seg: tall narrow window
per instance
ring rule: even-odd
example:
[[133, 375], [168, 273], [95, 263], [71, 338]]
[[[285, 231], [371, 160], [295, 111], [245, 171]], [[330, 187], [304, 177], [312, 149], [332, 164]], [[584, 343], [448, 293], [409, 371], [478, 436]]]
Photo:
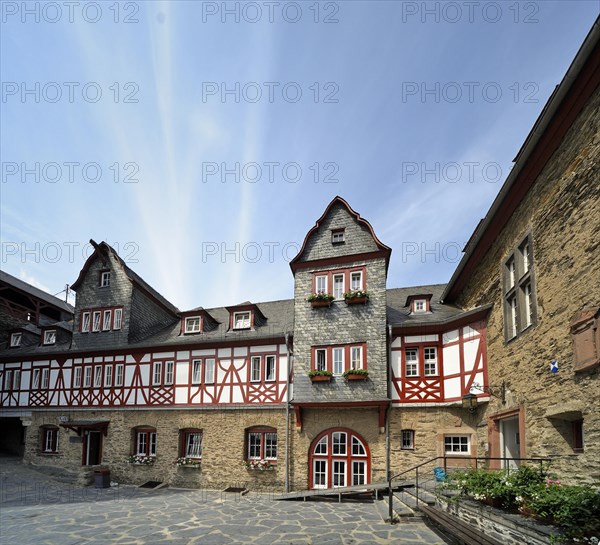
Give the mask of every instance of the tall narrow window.
[[102, 386], [102, 367], [100, 366], [96, 366], [95, 368], [94, 381], [94, 388], [98, 388]]
[[157, 434], [155, 428], [138, 428], [136, 431], [136, 450], [135, 454], [142, 456], [155, 457], [157, 450]]
[[116, 364], [115, 369], [115, 387], [119, 387], [123, 386], [124, 380], [124, 364]]
[[343, 299], [344, 289], [344, 274], [337, 274], [333, 276], [333, 294], [336, 299]]
[[517, 327], [517, 299], [515, 295], [508, 301], [509, 307], [509, 337], [511, 338], [517, 335], [518, 330]]
[[[73, 388], [80, 388], [81, 386], [82, 370], [82, 366], [78, 366], [74, 368]], [[39, 378], [39, 373], [38, 376]]]
[[111, 325], [112, 311], [110, 310], [105, 310], [103, 313], [103, 325], [102, 327], [103, 331], [107, 331], [111, 329]]
[[33, 369], [32, 382], [32, 389], [37, 391], [40, 387], [40, 369]]
[[251, 381], [256, 382], [261, 380], [261, 356], [253, 356], [251, 359]]
[[164, 379], [165, 385], [172, 385], [174, 381], [174, 361], [166, 361], [165, 364], [165, 377]]
[[351, 369], [362, 369], [363, 365], [362, 360], [362, 347], [353, 346], [351, 349]]
[[418, 376], [418, 350], [415, 348], [411, 348], [405, 350], [405, 377], [413, 377]]
[[88, 388], [91, 387], [92, 374], [92, 370], [91, 366], [86, 366], [84, 372], [84, 387]]
[[336, 375], [341, 375], [344, 371], [344, 348], [340, 347], [334, 347], [332, 353], [333, 351], [333, 373]]
[[115, 309], [114, 312], [113, 330], [120, 330], [122, 325], [122, 314], [123, 310], [121, 309]]
[[351, 273], [350, 277], [351, 285], [351, 289], [352, 291], [356, 291], [363, 290], [362, 273], [361, 271], [356, 271]]
[[201, 382], [202, 361], [200, 360], [194, 360], [192, 363], [192, 384], [200, 384]]
[[152, 380], [153, 385], [160, 385], [162, 381], [162, 362], [158, 361], [156, 361], [153, 365], [153, 382]]
[[101, 312], [99, 311], [94, 311], [93, 314], [93, 318], [92, 331], [95, 332], [101, 331], [100, 330]]
[[48, 389], [49, 387], [49, 368], [44, 368], [42, 371], [42, 389]]
[[21, 371], [17, 368], [14, 372], [13, 379], [13, 390], [20, 390], [21, 375]]
[[112, 386], [113, 365], [107, 365], [106, 367], [105, 365], [104, 383], [104, 387], [107, 388], [113, 387]]
[[525, 314], [525, 321], [526, 327], [530, 326], [533, 322], [533, 312], [532, 297], [531, 284], [527, 284], [523, 290], [524, 294], [525, 310], [524, 308]]
[[516, 274], [515, 267], [515, 263], [514, 259], [512, 259], [508, 262], [507, 266], [508, 272], [508, 287], [510, 288], [514, 287], [515, 283], [515, 278]]
[[410, 450], [414, 449], [414, 437], [415, 433], [414, 430], [401, 430], [401, 449], [406, 450]]
[[58, 437], [59, 429], [55, 426], [48, 426], [50, 425], [41, 427], [42, 433], [42, 452], [47, 453], [45, 454], [58, 452], [58, 448], [59, 444]]
[[327, 276], [323, 275], [324, 276], [317, 276], [315, 281], [316, 287], [316, 293], [327, 293]]
[[84, 312], [82, 313], [81, 332], [85, 333], [89, 332], [90, 328], [90, 312]]
[[326, 349], [316, 349], [315, 352], [316, 357], [315, 366], [315, 370], [319, 371], [323, 371], [327, 370], [326, 355]]
[[215, 363], [215, 359], [209, 358], [205, 360], [204, 378], [205, 384], [214, 384]]
[[276, 359], [274, 355], [268, 355], [265, 359], [265, 381], [274, 381], [276, 377], [276, 369], [275, 367]]
[[12, 370], [5, 370], [4, 375], [3, 391], [10, 391], [12, 388]]
[[424, 376], [434, 376], [438, 374], [437, 355], [437, 351], [435, 347], [424, 347]]

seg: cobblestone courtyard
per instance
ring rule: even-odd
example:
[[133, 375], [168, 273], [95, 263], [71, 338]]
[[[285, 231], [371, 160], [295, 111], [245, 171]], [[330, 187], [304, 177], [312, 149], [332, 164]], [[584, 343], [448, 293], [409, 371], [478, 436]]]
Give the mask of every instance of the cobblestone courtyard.
[[109, 489], [78, 488], [12, 460], [0, 459], [1, 498], [0, 509], [0, 545], [50, 544], [55, 545], [153, 545], [280, 544], [351, 545], [388, 543], [441, 545], [447, 542], [421, 521], [405, 522], [392, 526], [383, 522], [380, 510], [383, 506], [370, 503], [290, 502], [275, 501], [268, 495], [251, 494], [244, 496], [213, 491], [164, 489], [150, 490], [122, 486]]

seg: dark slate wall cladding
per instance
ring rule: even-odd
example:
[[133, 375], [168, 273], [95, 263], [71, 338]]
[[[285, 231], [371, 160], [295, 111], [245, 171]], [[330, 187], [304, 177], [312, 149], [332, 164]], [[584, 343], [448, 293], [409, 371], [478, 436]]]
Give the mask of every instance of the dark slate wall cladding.
[[[297, 270], [295, 277], [294, 369], [294, 402], [365, 401], [387, 399], [386, 288], [386, 265], [384, 257], [372, 260], [359, 260], [336, 267], [315, 267]], [[378, 249], [369, 230], [360, 226], [341, 204], [332, 208], [329, 215], [307, 244], [307, 255], [311, 256], [310, 260], [374, 251]], [[366, 381], [347, 382], [343, 377], [334, 377], [330, 383], [312, 383], [307, 375], [311, 368], [311, 346], [336, 344], [367, 343], [367, 365], [370, 379]], [[347, 269], [356, 266], [366, 266], [366, 288], [370, 295], [369, 302], [365, 305], [347, 306], [344, 301], [336, 301], [328, 308], [312, 308], [310, 303], [306, 300], [312, 289], [313, 272], [323, 270]], [[332, 245], [330, 229], [345, 227], [345, 244]]]
[[[329, 214], [323, 221], [317, 231], [313, 233], [307, 242], [302, 261], [311, 261], [324, 258], [344, 256], [376, 251], [379, 249], [368, 228], [356, 222], [343, 204], [339, 203], [332, 207]], [[331, 241], [331, 229], [345, 228], [345, 243], [333, 245]]]
[[[99, 257], [93, 262], [77, 292], [75, 310], [73, 345], [78, 348], [105, 348], [105, 346], [126, 344], [129, 333], [131, 299], [132, 295], [132, 284], [119, 263], [111, 255], [104, 265]], [[123, 306], [123, 323], [120, 331], [112, 331], [80, 334], [81, 318], [81, 312], [87, 309], [114, 306]], [[99, 285], [99, 275], [102, 270], [111, 270], [110, 286], [102, 288]]]
[[180, 320], [175, 317], [142, 293], [139, 289], [134, 288], [131, 303], [131, 308], [129, 334], [129, 342], [136, 342], [156, 333], [170, 325], [173, 325]]

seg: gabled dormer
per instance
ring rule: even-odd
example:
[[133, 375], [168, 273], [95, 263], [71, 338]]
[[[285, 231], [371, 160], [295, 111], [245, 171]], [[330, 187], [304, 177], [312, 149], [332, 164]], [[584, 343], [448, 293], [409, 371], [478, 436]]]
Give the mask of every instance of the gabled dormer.
[[74, 345], [81, 348], [91, 348], [96, 346], [121, 345], [131, 342], [138, 342], [177, 322], [180, 318], [180, 311], [127, 266], [114, 249], [105, 242], [97, 243], [91, 240], [94, 251], [83, 266], [79, 276], [71, 288], [77, 292], [74, 329]]
[[13, 328], [8, 331], [8, 340], [7, 347], [11, 349], [25, 349], [36, 346], [40, 344], [41, 332], [40, 328], [32, 324], [25, 324], [19, 327]]
[[416, 314], [422, 314], [431, 313], [431, 303], [432, 294], [419, 294], [409, 295], [406, 300], [405, 307], [408, 307], [411, 315]]
[[238, 305], [227, 307], [225, 308], [229, 313], [229, 331], [235, 331], [254, 330], [266, 323], [267, 319], [260, 310], [257, 305], [250, 302], [245, 302]]
[[218, 327], [219, 322], [203, 308], [197, 308], [192, 310], [180, 313], [181, 319], [181, 335], [196, 335], [211, 331]]

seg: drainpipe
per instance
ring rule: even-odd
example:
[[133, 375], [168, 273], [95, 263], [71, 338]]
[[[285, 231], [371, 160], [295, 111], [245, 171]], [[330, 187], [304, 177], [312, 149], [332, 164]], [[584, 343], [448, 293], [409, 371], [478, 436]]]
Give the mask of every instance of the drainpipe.
[[[391, 475], [390, 472], [390, 428], [389, 423], [391, 407], [389, 405], [386, 414], [386, 420], [385, 424], [386, 436], [386, 479], [389, 479]], [[391, 355], [392, 333], [392, 329], [391, 325], [388, 325], [387, 369], [387, 396], [391, 401]]]
[[289, 437], [290, 429], [289, 431], [290, 403], [290, 370], [292, 367], [293, 352], [290, 343], [289, 335], [286, 331], [285, 337], [285, 341], [287, 352], [286, 386], [286, 410], [285, 447], [285, 492], [289, 493]]

